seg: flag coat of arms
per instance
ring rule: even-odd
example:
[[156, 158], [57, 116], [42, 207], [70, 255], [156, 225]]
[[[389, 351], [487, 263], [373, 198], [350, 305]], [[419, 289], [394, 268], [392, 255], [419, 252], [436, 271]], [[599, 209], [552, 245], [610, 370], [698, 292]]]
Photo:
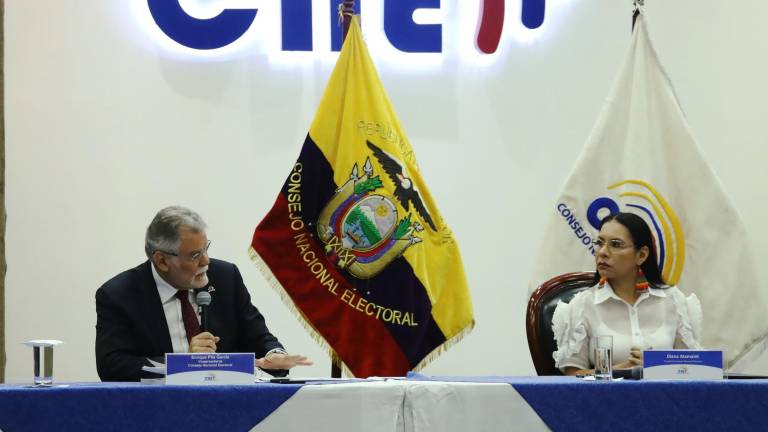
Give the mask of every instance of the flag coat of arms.
[[607, 100], [576, 164], [553, 208], [534, 267], [530, 291], [550, 278], [564, 273], [595, 269], [593, 241], [596, 237], [600, 220], [610, 213], [620, 211], [636, 213], [644, 218], [654, 233], [662, 277], [666, 283], [677, 286], [686, 294], [694, 293], [701, 299], [703, 315], [703, 345], [708, 348], [722, 349], [731, 362], [742, 360], [754, 347], [763, 347], [768, 328], [765, 297], [758, 282], [747, 235], [740, 217], [695, 142], [670, 82], [659, 62], [648, 35], [643, 14], [638, 18], [627, 55]]
[[438, 210], [421, 176], [413, 150], [387, 97], [361, 35], [356, 17], [351, 26], [300, 154], [272, 208], [255, 230], [250, 248], [252, 258], [313, 335], [354, 376], [399, 376], [421, 367], [469, 331], [474, 324], [471, 302], [458, 246]]

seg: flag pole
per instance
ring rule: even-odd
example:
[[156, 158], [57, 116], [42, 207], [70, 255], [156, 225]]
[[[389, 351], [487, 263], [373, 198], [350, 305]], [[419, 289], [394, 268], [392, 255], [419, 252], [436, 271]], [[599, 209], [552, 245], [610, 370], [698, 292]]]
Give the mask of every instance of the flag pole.
[[644, 5], [644, 0], [633, 0], [633, 7], [634, 7], [632, 15], [632, 31], [634, 31], [634, 29], [637, 18], [640, 14], [640, 9], [645, 6]]
[[339, 11], [340, 19], [343, 20], [343, 35], [342, 40], [344, 41], [348, 33], [354, 12], [355, 0], [343, 0], [339, 5]]
[[[342, 0], [339, 4], [338, 8], [339, 12], [339, 18], [343, 25], [343, 31], [342, 42], [345, 41], [351, 24], [354, 13], [355, 0]], [[335, 353], [331, 355], [331, 378], [341, 378], [341, 360]]]

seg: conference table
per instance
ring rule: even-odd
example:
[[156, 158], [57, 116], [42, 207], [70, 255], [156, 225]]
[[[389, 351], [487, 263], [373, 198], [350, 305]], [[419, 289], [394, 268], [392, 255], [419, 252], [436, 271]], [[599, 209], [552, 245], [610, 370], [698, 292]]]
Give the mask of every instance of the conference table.
[[267, 382], [244, 386], [184, 386], [130, 383], [61, 383], [49, 388], [34, 388], [24, 385], [0, 384], [0, 428], [3, 432], [51, 430], [266, 431], [372, 431], [521, 431], [682, 430], [709, 431], [768, 430], [768, 380], [678, 381], [589, 381], [573, 377], [435, 377], [412, 374], [401, 379], [379, 379], [276, 384]]

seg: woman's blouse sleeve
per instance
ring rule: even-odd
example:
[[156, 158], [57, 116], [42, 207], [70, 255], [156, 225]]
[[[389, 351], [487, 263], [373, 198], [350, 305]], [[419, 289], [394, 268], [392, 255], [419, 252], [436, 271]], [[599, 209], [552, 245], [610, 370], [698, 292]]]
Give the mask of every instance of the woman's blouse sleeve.
[[678, 318], [677, 336], [675, 343], [675, 348], [701, 349], [703, 318], [703, 314], [701, 304], [698, 298], [694, 293], [686, 297], [678, 289], [673, 295]]
[[583, 302], [579, 299], [582, 293], [580, 293], [569, 303], [559, 302], [553, 315], [552, 322], [552, 327], [558, 348], [553, 354], [556, 367], [563, 371], [565, 367], [573, 366], [582, 369], [589, 369], [587, 329], [583, 317]]

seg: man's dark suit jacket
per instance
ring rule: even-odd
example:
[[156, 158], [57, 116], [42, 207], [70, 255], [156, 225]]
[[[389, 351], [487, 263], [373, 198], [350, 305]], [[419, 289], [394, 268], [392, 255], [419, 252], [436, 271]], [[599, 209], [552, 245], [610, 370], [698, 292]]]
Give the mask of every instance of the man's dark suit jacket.
[[[97, 314], [95, 350], [98, 374], [103, 381], [137, 381], [143, 377], [157, 377], [141, 370], [142, 366], [149, 365], [147, 358], [164, 362], [164, 354], [174, 352], [164, 312], [151, 269], [151, 265], [148, 261], [114, 277], [99, 288], [96, 293], [96, 308]], [[221, 338], [217, 345], [217, 352], [254, 352], [257, 358], [262, 357], [270, 350], [282, 347], [277, 338], [270, 333], [261, 314], [251, 303], [250, 297], [237, 268], [234, 264], [211, 258], [208, 271], [209, 285], [216, 289], [211, 292], [212, 301], [208, 308], [209, 332]]]

